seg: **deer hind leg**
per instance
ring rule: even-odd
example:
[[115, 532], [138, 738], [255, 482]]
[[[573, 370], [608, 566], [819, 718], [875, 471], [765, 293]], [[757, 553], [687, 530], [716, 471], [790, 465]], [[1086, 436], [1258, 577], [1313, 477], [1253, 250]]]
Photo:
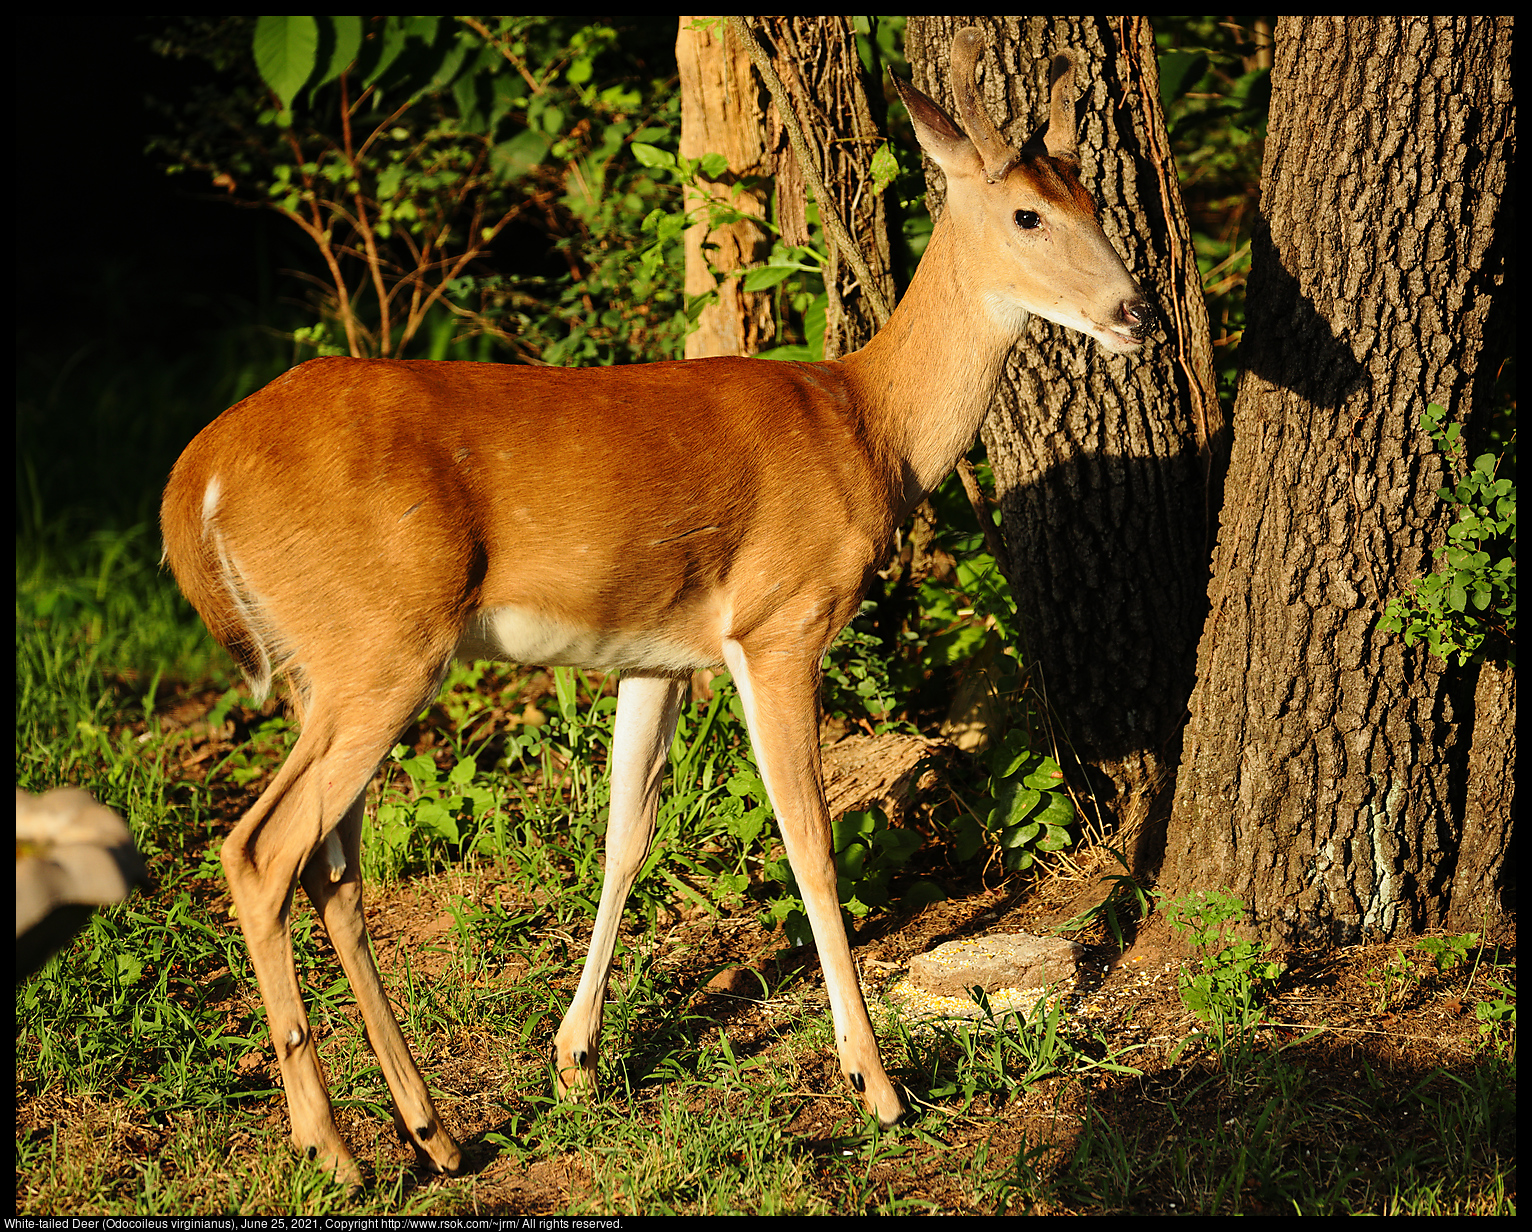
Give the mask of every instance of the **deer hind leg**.
[[591, 944], [577, 991], [555, 1037], [551, 1055], [558, 1097], [564, 1098], [573, 1091], [594, 1089], [605, 996], [623, 907], [647, 855], [653, 837], [661, 781], [680, 709], [687, 692], [687, 679], [632, 672], [621, 678], [610, 768], [611, 795], [605, 872]]
[[442, 1123], [389, 1004], [372, 955], [363, 913], [360, 850], [365, 795], [358, 796], [339, 824], [305, 866], [300, 880], [320, 917], [344, 969], [366, 1023], [368, 1037], [390, 1091], [394, 1108], [394, 1123], [401, 1140], [411, 1145], [421, 1166], [438, 1173], [457, 1173], [463, 1164], [461, 1151]]
[[302, 870], [325, 845], [326, 840], [356, 806], [386, 750], [428, 693], [430, 681], [421, 676], [413, 689], [400, 687], [408, 669], [399, 667], [388, 686], [343, 706], [322, 694], [311, 701], [301, 737], [276, 778], [223, 844], [222, 861], [263, 999], [287, 1097], [294, 1143], [308, 1158], [320, 1162], [347, 1183], [360, 1184], [360, 1170], [335, 1125], [328, 1092], [295, 971], [289, 921], [292, 896]]
[[756, 760], [781, 829], [783, 840], [808, 916], [824, 974], [842, 1071], [869, 1111], [885, 1126], [892, 1126], [905, 1116], [905, 1106], [885, 1072], [849, 947], [838, 898], [830, 820], [823, 788], [818, 725], [818, 659], [764, 646], [754, 652], [736, 639], [724, 638], [724, 659], [739, 689]]

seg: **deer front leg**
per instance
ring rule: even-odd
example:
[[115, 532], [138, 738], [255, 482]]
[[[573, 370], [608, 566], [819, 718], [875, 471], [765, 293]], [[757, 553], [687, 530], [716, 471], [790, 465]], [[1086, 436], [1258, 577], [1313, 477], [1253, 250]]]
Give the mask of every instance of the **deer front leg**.
[[829, 814], [823, 789], [818, 730], [818, 656], [807, 659], [791, 650], [751, 652], [743, 643], [727, 637], [723, 643], [724, 659], [739, 689], [757, 763], [774, 809], [820, 957], [830, 1002], [841, 1069], [868, 1109], [886, 1127], [900, 1122], [906, 1107], [885, 1072], [850, 951], [838, 900]]
[[616, 720], [610, 764], [611, 793], [605, 874], [591, 944], [577, 991], [555, 1037], [552, 1054], [557, 1096], [564, 1098], [574, 1091], [594, 1090], [605, 995], [623, 907], [647, 855], [653, 837], [662, 776], [688, 681], [663, 675], [636, 672], [624, 675], [619, 684]]

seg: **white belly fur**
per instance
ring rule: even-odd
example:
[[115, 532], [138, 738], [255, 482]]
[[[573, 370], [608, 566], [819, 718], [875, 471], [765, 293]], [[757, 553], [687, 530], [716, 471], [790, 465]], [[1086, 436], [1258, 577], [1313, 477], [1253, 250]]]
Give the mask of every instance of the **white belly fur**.
[[601, 630], [560, 620], [523, 608], [509, 606], [481, 611], [465, 631], [457, 649], [458, 658], [502, 658], [521, 663], [544, 666], [570, 666], [604, 670], [635, 669], [685, 671], [716, 665], [694, 648], [647, 630]]

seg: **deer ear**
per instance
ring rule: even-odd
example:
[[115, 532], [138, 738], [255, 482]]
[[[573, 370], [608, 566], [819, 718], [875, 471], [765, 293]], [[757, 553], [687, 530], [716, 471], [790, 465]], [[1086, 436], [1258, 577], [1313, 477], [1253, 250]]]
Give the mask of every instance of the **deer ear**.
[[1077, 167], [1079, 163], [1075, 109], [1075, 64], [1073, 52], [1062, 52], [1055, 56], [1050, 66], [1050, 112], [1048, 121], [1034, 132], [1022, 148], [1027, 155], [1046, 155]]
[[1055, 56], [1050, 67], [1050, 116], [1045, 139], [1046, 151], [1055, 159], [1078, 164], [1075, 75], [1075, 63], [1072, 53], [1065, 52]]
[[944, 110], [917, 88], [890, 73], [891, 78], [909, 114], [918, 140], [922, 148], [948, 176], [974, 176], [983, 174], [982, 160], [974, 145]]

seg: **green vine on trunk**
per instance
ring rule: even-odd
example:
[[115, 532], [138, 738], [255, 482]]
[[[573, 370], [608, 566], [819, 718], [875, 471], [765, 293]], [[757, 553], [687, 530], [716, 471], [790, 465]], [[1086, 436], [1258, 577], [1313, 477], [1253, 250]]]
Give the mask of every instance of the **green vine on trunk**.
[[1435, 571], [1409, 584], [1409, 595], [1392, 598], [1378, 627], [1384, 633], [1402, 633], [1406, 647], [1424, 639], [1430, 652], [1448, 662], [1455, 654], [1459, 666], [1484, 659], [1487, 647], [1504, 639], [1507, 659], [1513, 663], [1516, 616], [1516, 491], [1513, 479], [1499, 474], [1505, 456], [1484, 452], [1468, 467], [1460, 423], [1444, 424], [1446, 408], [1432, 402], [1421, 415], [1421, 425], [1444, 453], [1451, 483], [1439, 489], [1439, 497], [1456, 511], [1445, 542], [1434, 551]]

